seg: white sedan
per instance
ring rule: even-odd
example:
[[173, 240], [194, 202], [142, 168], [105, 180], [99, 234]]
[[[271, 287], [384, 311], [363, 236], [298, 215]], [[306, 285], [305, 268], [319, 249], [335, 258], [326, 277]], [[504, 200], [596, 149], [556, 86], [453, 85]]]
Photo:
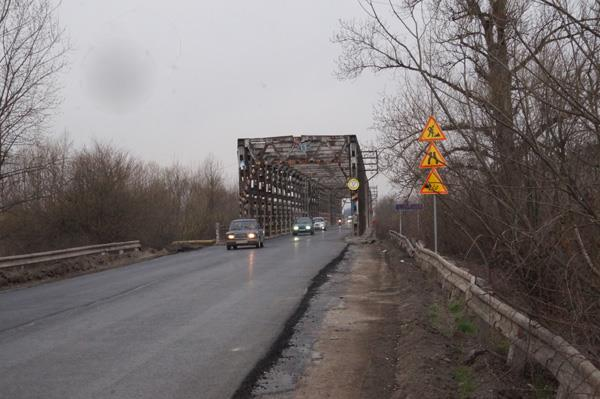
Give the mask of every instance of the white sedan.
[[317, 217], [313, 218], [313, 225], [315, 230], [319, 230], [326, 231], [327, 229], [327, 222], [325, 218], [321, 217]]

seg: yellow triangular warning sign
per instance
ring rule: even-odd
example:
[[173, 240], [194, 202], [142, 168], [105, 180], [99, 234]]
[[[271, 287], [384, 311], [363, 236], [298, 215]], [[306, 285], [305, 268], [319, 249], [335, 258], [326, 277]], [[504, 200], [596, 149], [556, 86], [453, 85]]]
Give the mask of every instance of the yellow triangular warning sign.
[[432, 141], [427, 147], [424, 158], [422, 159], [420, 164], [420, 168], [431, 168], [446, 167], [446, 160], [442, 155]]
[[433, 116], [430, 116], [418, 140], [419, 141], [435, 141], [446, 140], [446, 137], [439, 125]]
[[421, 189], [420, 193], [425, 195], [438, 194], [448, 194], [447, 188], [442, 181], [440, 176], [436, 169], [431, 169], [425, 182]]

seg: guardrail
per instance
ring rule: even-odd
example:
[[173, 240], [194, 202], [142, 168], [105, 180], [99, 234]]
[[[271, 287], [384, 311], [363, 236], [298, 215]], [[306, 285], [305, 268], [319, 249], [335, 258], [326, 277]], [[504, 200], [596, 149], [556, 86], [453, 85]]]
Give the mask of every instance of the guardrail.
[[600, 398], [600, 370], [565, 339], [553, 333], [528, 316], [500, 300], [477, 285], [477, 277], [458, 267], [437, 254], [425, 248], [419, 243], [413, 243], [408, 237], [391, 230], [390, 234], [408, 254], [416, 259], [418, 265], [425, 270], [435, 269], [442, 278], [464, 294], [466, 304], [471, 310], [488, 324], [497, 330], [511, 342], [507, 361], [512, 362], [519, 354], [535, 360], [553, 374], [560, 385], [557, 395], [559, 399], [570, 398], [584, 399]]
[[134, 241], [111, 243], [87, 246], [71, 248], [59, 250], [35, 253], [4, 257], [0, 258], [0, 269], [14, 267], [25, 266], [47, 262], [56, 261], [84, 256], [120, 251], [133, 250], [141, 248], [140, 240]]

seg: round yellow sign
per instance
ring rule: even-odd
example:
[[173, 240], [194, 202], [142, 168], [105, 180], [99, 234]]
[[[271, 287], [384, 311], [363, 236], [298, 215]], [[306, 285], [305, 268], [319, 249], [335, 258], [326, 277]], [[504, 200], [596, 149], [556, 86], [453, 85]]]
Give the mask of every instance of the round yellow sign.
[[358, 179], [356, 178], [349, 178], [347, 182], [347, 186], [349, 190], [354, 191], [358, 190], [360, 186], [360, 183]]

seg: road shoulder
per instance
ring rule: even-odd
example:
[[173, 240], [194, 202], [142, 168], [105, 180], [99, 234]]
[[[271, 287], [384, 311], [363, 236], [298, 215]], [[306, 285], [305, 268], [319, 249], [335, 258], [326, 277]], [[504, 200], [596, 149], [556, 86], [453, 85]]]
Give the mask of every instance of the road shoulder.
[[[277, 363], [260, 379], [253, 392], [253, 397], [268, 399], [309, 398], [449, 398], [486, 397], [527, 398], [539, 393], [539, 388], [530, 385], [520, 376], [515, 376], [505, 364], [501, 355], [502, 345], [492, 348], [479, 337], [489, 332], [477, 331], [478, 325], [466, 315], [458, 315], [456, 304], [448, 302], [444, 293], [413, 264], [411, 259], [398, 250], [376, 244], [351, 245], [346, 256], [312, 300], [309, 310], [297, 325], [294, 335]], [[458, 319], [474, 327], [472, 331], [460, 331]]]

